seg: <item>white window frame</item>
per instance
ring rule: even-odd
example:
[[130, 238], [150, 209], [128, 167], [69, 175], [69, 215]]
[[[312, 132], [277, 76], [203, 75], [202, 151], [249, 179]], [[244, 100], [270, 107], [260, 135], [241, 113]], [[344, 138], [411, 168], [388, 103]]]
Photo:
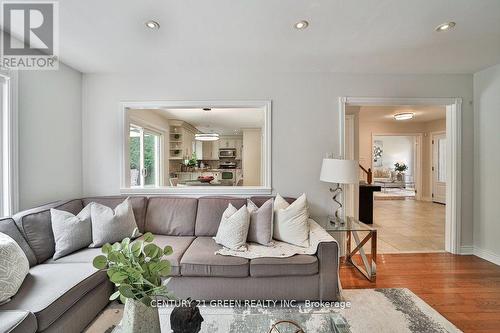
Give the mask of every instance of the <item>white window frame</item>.
[[[159, 138], [157, 155], [155, 159], [155, 168], [157, 175], [155, 178], [155, 186], [157, 187], [163, 184], [163, 164], [164, 138], [165, 134], [164, 130], [158, 129], [140, 120], [131, 117], [129, 123], [129, 128], [132, 126], [140, 129], [141, 135], [141, 141], [140, 145], [141, 153], [140, 167], [141, 171], [140, 170], [141, 185], [135, 186], [130, 186], [130, 174], [128, 177], [128, 184], [131, 188], [150, 187], [152, 185], [143, 185], [143, 179], [142, 170], [144, 169], [144, 165], [143, 154], [144, 156], [143, 147], [144, 147], [143, 143], [144, 133], [150, 133], [158, 136]], [[128, 149], [128, 154], [130, 154], [130, 143]], [[130, 170], [127, 171], [130, 173]]]
[[[272, 194], [272, 185], [271, 174], [272, 170], [271, 159], [272, 154], [271, 147], [272, 134], [271, 131], [271, 100], [237, 100], [223, 101], [205, 100], [203, 101], [139, 101], [121, 102], [119, 106], [119, 113], [121, 122], [120, 141], [122, 146], [120, 159], [121, 169], [121, 183], [120, 194], [138, 194], [153, 195], [157, 194], [170, 195], [192, 196], [215, 195], [233, 195], [237, 196], [268, 195]], [[127, 172], [127, 148], [125, 144], [128, 140], [128, 132], [127, 109], [185, 108], [205, 108], [203, 107], [216, 108], [262, 108], [264, 112], [263, 143], [262, 160], [262, 186], [221, 186], [213, 187], [207, 186], [178, 187], [162, 186], [154, 188], [150, 187], [130, 187], [127, 182], [130, 178]]]
[[18, 123], [17, 98], [18, 72], [12, 70], [0, 69], [0, 78], [2, 93], [0, 113], [0, 148], [1, 146], [0, 155], [0, 216], [10, 216], [17, 212], [19, 208], [18, 177]]

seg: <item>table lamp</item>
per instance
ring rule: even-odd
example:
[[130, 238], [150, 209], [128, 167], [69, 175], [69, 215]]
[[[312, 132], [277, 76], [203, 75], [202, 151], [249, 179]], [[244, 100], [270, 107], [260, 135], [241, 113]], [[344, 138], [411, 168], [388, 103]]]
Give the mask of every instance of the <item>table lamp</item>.
[[333, 200], [338, 206], [334, 213], [336, 221], [340, 221], [339, 211], [342, 207], [341, 202], [337, 199], [342, 190], [341, 184], [358, 184], [359, 180], [358, 161], [354, 160], [334, 159], [330, 158], [323, 159], [320, 176], [320, 180], [324, 182], [337, 184], [335, 188], [330, 188], [330, 192], [333, 193]]

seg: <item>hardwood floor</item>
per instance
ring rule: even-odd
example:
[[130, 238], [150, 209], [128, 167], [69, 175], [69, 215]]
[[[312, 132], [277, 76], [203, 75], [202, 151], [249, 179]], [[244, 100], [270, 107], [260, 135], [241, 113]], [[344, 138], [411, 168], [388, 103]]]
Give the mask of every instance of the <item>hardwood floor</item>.
[[345, 264], [340, 265], [340, 278], [344, 289], [365, 288], [408, 288], [425, 301], [460, 329], [466, 332], [482, 333], [489, 332], [500, 332], [500, 267], [487, 261], [474, 256], [463, 256], [446, 253], [423, 253], [418, 254], [383, 254], [377, 256], [377, 280], [373, 283], [368, 281], [354, 268]]

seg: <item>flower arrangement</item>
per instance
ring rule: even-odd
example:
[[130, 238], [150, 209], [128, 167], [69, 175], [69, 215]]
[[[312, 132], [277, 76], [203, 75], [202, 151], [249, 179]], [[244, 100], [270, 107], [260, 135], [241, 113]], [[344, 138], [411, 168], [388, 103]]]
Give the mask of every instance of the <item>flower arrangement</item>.
[[400, 173], [405, 172], [407, 169], [408, 171], [408, 166], [403, 162], [396, 162], [394, 165], [395, 172], [396, 171]]

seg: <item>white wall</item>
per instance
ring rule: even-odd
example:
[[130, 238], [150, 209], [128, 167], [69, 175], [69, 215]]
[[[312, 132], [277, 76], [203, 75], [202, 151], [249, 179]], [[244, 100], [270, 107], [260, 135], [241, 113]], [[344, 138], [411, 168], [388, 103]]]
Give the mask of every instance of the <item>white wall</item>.
[[[463, 108], [463, 189], [472, 188], [473, 166], [473, 116], [471, 103], [472, 97], [472, 75], [361, 75], [318, 73], [257, 73], [184, 72], [163, 74], [84, 74], [83, 153], [83, 179], [84, 193], [90, 195], [118, 193], [120, 184], [119, 161], [120, 134], [119, 129], [119, 102], [127, 100], [235, 100], [272, 99], [272, 176], [273, 188], [282, 194], [296, 196], [303, 192], [307, 193], [313, 215], [327, 215], [332, 208], [328, 185], [319, 181], [320, 164], [325, 152], [338, 152], [338, 96], [385, 97], [462, 97], [464, 101]], [[472, 191], [464, 191], [462, 195], [463, 209], [462, 245], [472, 245]]]
[[474, 205], [474, 253], [486, 259], [500, 264], [500, 207], [498, 200], [500, 185], [499, 171], [500, 167], [500, 85], [500, 64], [474, 74], [475, 128]]
[[82, 196], [82, 123], [81, 119], [82, 111], [82, 74], [75, 70], [60, 63], [59, 71], [37, 71], [19, 70], [18, 99], [19, 127], [19, 189], [20, 209], [24, 209], [52, 201]]
[[374, 169], [389, 169], [394, 170], [394, 166], [396, 162], [404, 162], [408, 166], [408, 170], [404, 173], [409, 176], [414, 176], [414, 158], [415, 136], [409, 136], [400, 135], [396, 136], [388, 136], [378, 135], [373, 137], [373, 140], [377, 140], [382, 142], [382, 147], [383, 151], [382, 156], [382, 167], [374, 167]]

